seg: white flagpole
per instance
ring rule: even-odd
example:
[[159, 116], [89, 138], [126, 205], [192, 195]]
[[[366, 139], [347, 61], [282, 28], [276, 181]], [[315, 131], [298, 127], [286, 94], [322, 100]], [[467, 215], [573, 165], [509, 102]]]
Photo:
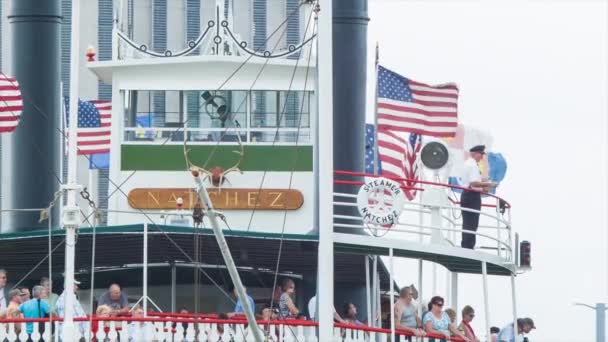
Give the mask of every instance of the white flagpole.
[[76, 231], [79, 225], [80, 213], [76, 200], [76, 198], [79, 188], [77, 184], [77, 141], [79, 74], [79, 56], [80, 50], [79, 45], [80, 1], [72, 1], [71, 49], [70, 72], [69, 126], [68, 151], [68, 175], [67, 184], [63, 186], [67, 191], [67, 204], [64, 210], [62, 219], [64, 229], [66, 230], [64, 296], [65, 303], [64, 324], [62, 332], [64, 341], [71, 341], [75, 340], [75, 331], [73, 306], [73, 301], [76, 300], [74, 293], [74, 278], [75, 242]]
[[374, 174], [378, 175], [380, 170], [379, 165], [379, 158], [378, 135], [378, 114], [377, 116], [378, 108], [378, 77], [379, 55], [379, 44], [377, 41], [376, 45], [375, 56], [375, 77], [374, 108], [374, 114], [373, 112], [374, 120]]
[[[62, 130], [60, 146], [60, 155], [61, 157], [59, 163], [60, 163], [61, 177], [61, 184], [63, 185], [67, 183], [63, 170], [64, 170], [64, 158], [66, 154], [66, 148], [67, 140], [66, 133], [67, 135], [66, 111], [64, 94], [63, 89], [64, 83], [60, 81], [60, 93], [61, 115], [61, 130]], [[63, 205], [59, 205], [59, 217], [63, 217]], [[62, 198], [61, 203], [64, 202]]]

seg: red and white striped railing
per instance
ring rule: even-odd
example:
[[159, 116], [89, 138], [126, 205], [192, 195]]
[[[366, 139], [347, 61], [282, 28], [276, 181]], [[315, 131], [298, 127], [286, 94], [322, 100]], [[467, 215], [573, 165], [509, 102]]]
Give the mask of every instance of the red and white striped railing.
[[[84, 332], [80, 329], [76, 329], [77, 333], [75, 340], [83, 338], [87, 341], [115, 341], [148, 342], [152, 341], [165, 342], [177, 341], [182, 342], [191, 341], [214, 342], [225, 341], [244, 342], [254, 341], [253, 336], [249, 331], [246, 321], [240, 318], [224, 320], [199, 316], [191, 316], [187, 318], [173, 317], [169, 318], [161, 317], [136, 318], [130, 317], [104, 318], [96, 317], [92, 319], [80, 318], [75, 319], [77, 326], [82, 322], [86, 323], [87, 328]], [[6, 319], [0, 320], [0, 341], [28, 341], [29, 337], [33, 341], [61, 341], [59, 334], [62, 324], [61, 319], [53, 319], [54, 333], [51, 332], [49, 318], [43, 319]], [[318, 324], [312, 321], [298, 320], [273, 320], [271, 321], [258, 321], [259, 327], [263, 329], [266, 341], [279, 342], [319, 342], [316, 333]], [[389, 341], [391, 336], [391, 330], [385, 329], [335, 323], [333, 342], [364, 342]], [[458, 338], [448, 338], [441, 336], [429, 335], [423, 338], [412, 337], [412, 341], [426, 342], [433, 340], [437, 341], [442, 340], [463, 342]], [[411, 334], [400, 331], [395, 331], [399, 341], [406, 341]], [[27, 333], [27, 323], [33, 323], [32, 335]], [[43, 333], [38, 332], [40, 325], [44, 325], [45, 329]], [[88, 324], [91, 320], [93, 329], [88, 329]]]

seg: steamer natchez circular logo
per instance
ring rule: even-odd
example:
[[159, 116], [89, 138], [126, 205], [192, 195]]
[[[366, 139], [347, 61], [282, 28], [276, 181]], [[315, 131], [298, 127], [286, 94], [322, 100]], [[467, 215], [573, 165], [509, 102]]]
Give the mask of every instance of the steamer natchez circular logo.
[[398, 218], [402, 211], [405, 200], [405, 195], [397, 182], [384, 178], [375, 178], [366, 182], [360, 189], [358, 193], [357, 202], [358, 209], [365, 223], [370, 224], [384, 225], [396, 223]]

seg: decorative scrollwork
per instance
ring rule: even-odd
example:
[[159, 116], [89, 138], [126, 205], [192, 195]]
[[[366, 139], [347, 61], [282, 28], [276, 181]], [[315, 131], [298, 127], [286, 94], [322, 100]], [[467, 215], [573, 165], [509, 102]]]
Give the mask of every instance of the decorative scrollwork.
[[145, 54], [156, 57], [177, 57], [187, 55], [202, 45], [203, 40], [206, 38], [208, 33], [214, 28], [216, 32], [213, 38], [213, 42], [216, 46], [215, 53], [219, 53], [219, 46], [224, 40], [220, 33], [220, 27], [228, 34], [238, 48], [251, 55], [263, 58], [278, 58], [294, 54], [315, 38], [316, 33], [298, 45], [289, 44], [286, 50], [282, 50], [274, 54], [270, 50], [258, 51], [250, 49], [246, 41], [240, 41], [231, 30], [228, 20], [220, 20], [219, 5], [216, 9], [216, 18], [208, 21], [205, 30], [194, 40], [187, 41], [187, 48], [180, 51], [174, 52], [170, 50], [166, 50], [163, 52], [157, 52], [152, 50], [145, 44], [138, 44], [133, 41], [120, 30], [116, 30], [118, 37], [128, 45], [138, 51]]
[[287, 51], [283, 51], [279, 53], [275, 54], [267, 50], [261, 52], [249, 49], [245, 41], [239, 41], [227, 25], [225, 29], [228, 34], [240, 49], [251, 55], [264, 58], [277, 58], [287, 56], [293, 54], [297, 51], [301, 49], [315, 38], [317, 34], [314, 34], [303, 42], [296, 46], [292, 44], [289, 45]]
[[117, 29], [117, 34], [120, 39], [133, 48], [140, 52], [151, 56], [158, 57], [177, 57], [187, 55], [193, 51], [200, 46], [202, 42], [208, 33], [215, 24], [213, 21], [209, 21], [207, 27], [196, 39], [192, 41], [188, 41], [187, 48], [177, 52], [174, 52], [170, 50], [167, 50], [163, 52], [157, 52], [150, 50], [146, 44], [139, 45], [127, 37], [124, 33]]

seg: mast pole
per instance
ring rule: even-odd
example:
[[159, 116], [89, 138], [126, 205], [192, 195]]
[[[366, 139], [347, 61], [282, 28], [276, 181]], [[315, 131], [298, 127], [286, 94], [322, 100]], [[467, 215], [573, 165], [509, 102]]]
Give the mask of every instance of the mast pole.
[[[377, 115], [378, 101], [378, 76], [379, 54], [379, 44], [380, 43], [376, 42], [375, 57], [375, 74], [374, 105], [374, 111], [373, 115], [374, 119], [374, 147], [373, 145], [374, 153], [373, 151], [374, 159], [374, 174], [378, 175], [380, 171], [379, 164], [379, 157], [378, 134], [378, 119]], [[373, 311], [375, 316], [377, 314], [380, 303], [375, 299]], [[373, 255], [374, 266], [377, 266], [378, 260], [378, 255]], [[374, 235], [378, 235], [378, 229], [374, 227]], [[374, 267], [374, 277], [376, 277], [377, 267]], [[379, 290], [379, 284], [377, 288]]]
[[317, 224], [319, 228], [318, 261], [318, 289], [319, 341], [333, 341], [334, 285], [334, 257], [333, 234], [333, 191], [334, 187], [333, 180], [334, 163], [333, 146], [333, 119], [334, 115], [333, 67], [333, 0], [322, 0], [318, 19], [318, 60], [317, 69], [318, 87], [317, 91], [318, 97], [318, 122], [323, 117], [323, 123], [319, 125], [317, 148], [319, 152], [319, 189], [325, 189], [319, 192], [319, 212]]
[[374, 103], [374, 114], [373, 112], [374, 119], [374, 174], [378, 175], [380, 170], [379, 165], [379, 157], [378, 134], [378, 118], [377, 114], [378, 110], [378, 77], [379, 55], [379, 44], [377, 41], [375, 52], [375, 80]]
[[80, 187], [77, 183], [77, 144], [78, 110], [79, 72], [79, 54], [80, 50], [79, 45], [80, 1], [72, 1], [71, 48], [70, 77], [69, 119], [68, 150], [68, 172], [67, 185], [64, 187], [67, 193], [67, 204], [63, 212], [63, 225], [66, 232], [65, 255], [65, 269], [64, 292], [65, 307], [63, 333], [63, 341], [75, 340], [75, 331], [73, 305], [75, 299], [74, 288], [75, 238], [80, 219], [80, 211], [76, 202], [77, 193]]
[[263, 342], [261, 332], [257, 325], [253, 311], [254, 308], [251, 308], [244, 288], [227, 243], [223, 234], [222, 230], [219, 226], [217, 214], [215, 211], [206, 188], [197, 171], [192, 171], [197, 188], [197, 193], [201, 201], [207, 209], [207, 215], [209, 218], [220, 250], [224, 259], [226, 266], [241, 302], [245, 314], [247, 318], [251, 333], [252, 333], [256, 342]]

